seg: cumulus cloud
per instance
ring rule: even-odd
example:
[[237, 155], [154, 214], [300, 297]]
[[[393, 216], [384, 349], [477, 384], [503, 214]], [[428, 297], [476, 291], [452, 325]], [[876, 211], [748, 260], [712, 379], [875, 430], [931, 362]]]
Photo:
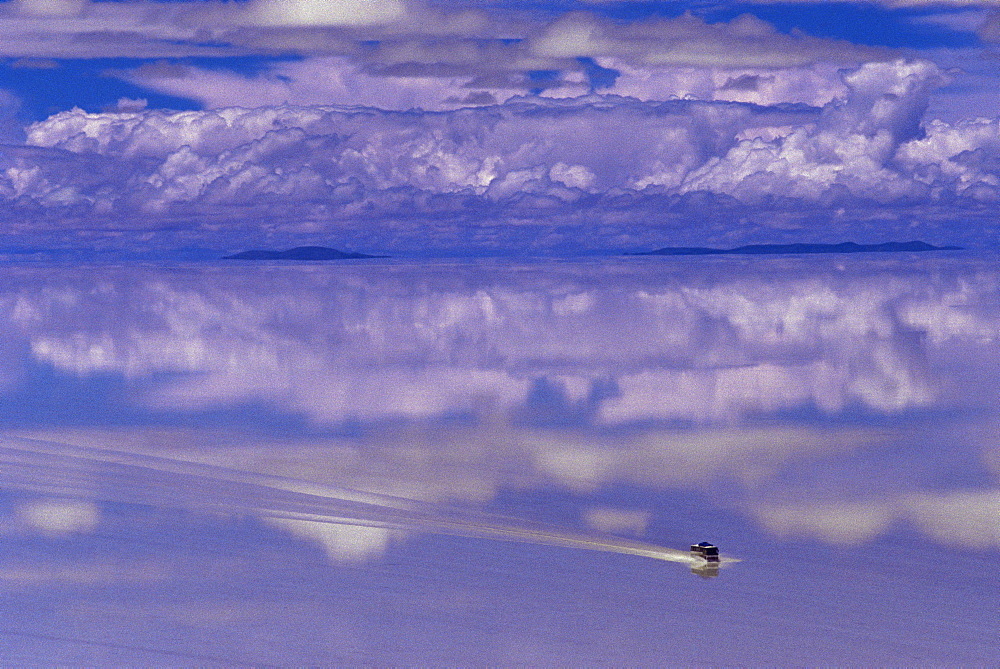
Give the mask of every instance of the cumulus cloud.
[[814, 106], [822, 106], [847, 95], [847, 88], [839, 74], [840, 67], [831, 63], [815, 63], [802, 66], [781, 68], [780, 72], [772, 68], [700, 66], [696, 67], [639, 65], [613, 58], [604, 58], [599, 60], [602, 65], [619, 73], [614, 83], [602, 92], [647, 100], [679, 98], [744, 102], [765, 106], [787, 103], [798, 103]]
[[15, 15], [37, 18], [75, 18], [80, 16], [88, 4], [88, 0], [13, 0], [11, 4]]
[[344, 56], [314, 56], [303, 60], [275, 63], [264, 72], [249, 76], [225, 70], [190, 67], [145, 66], [116, 74], [122, 79], [158, 92], [197, 100], [208, 109], [236, 106], [254, 107], [278, 104], [367, 106], [393, 110], [448, 110], [500, 102], [532, 92], [543, 98], [570, 98], [596, 91], [606, 95], [617, 95], [645, 101], [689, 99], [746, 102], [765, 106], [788, 103], [822, 106], [848, 92], [834, 64], [826, 63], [784, 68], [780, 73], [770, 68], [751, 67], [659, 66], [638, 65], [615, 58], [597, 59], [598, 66], [616, 74], [603, 85], [597, 87], [578, 61], [558, 64], [567, 70], [552, 78], [534, 79], [529, 73], [500, 69], [488, 72], [452, 65], [445, 67], [409, 63], [371, 66]]
[[[479, 104], [493, 104], [527, 92], [530, 85], [528, 78], [520, 75], [500, 76], [488, 84], [474, 74], [457, 69], [450, 73], [439, 68], [368, 67], [344, 56], [316, 56], [304, 60], [273, 64], [266, 72], [249, 77], [231, 71], [190, 67], [147, 66], [118, 75], [131, 82], [164, 93], [198, 100], [206, 108], [215, 109], [234, 106], [255, 107], [289, 104], [300, 106], [313, 105], [367, 106], [391, 110], [407, 110], [413, 108], [432, 110], [452, 109]], [[576, 94], [585, 93], [587, 88], [578, 82], [568, 90]]]
[[448, 7], [414, 0], [253, 0], [249, 2], [109, 3], [80, 0], [17, 0], [0, 9], [0, 18], [6, 38], [0, 52], [15, 56], [84, 57], [100, 55], [140, 56], [231, 55], [283, 53], [350, 56], [365, 65], [445, 66], [459, 64], [472, 75], [489, 76], [505, 72], [523, 75], [533, 71], [581, 69], [575, 58], [614, 55], [637, 62], [773, 66], [829, 60], [853, 65], [884, 53], [843, 42], [809, 37], [803, 34], [785, 35], [764, 22], [749, 16], [710, 25], [690, 14], [678, 18], [615, 23], [588, 12], [575, 12], [554, 18], [548, 13], [511, 13], [499, 8]]
[[[0, 9], [5, 38], [0, 54], [25, 58], [80, 58], [118, 56], [167, 59], [161, 67], [148, 63], [103, 73], [158, 92], [189, 97], [208, 107], [333, 104], [373, 106], [388, 109], [451, 109], [474, 104], [487, 104], [526, 94], [565, 98], [597, 91], [654, 100], [689, 97], [771, 104], [785, 102], [824, 104], [843, 90], [835, 69], [892, 57], [889, 52], [796, 33], [785, 34], [751, 15], [711, 24], [692, 15], [657, 20], [613, 21], [585, 11], [553, 16], [517, 15], [497, 9], [446, 8], [414, 1], [372, 2], [366, 0], [145, 3], [112, 3], [81, 0], [23, 0]], [[183, 56], [264, 57], [252, 75], [228, 69], [224, 61], [206, 68], [177, 60]]]
[[631, 61], [654, 65], [740, 66], [775, 67], [797, 66], [819, 61], [854, 62], [873, 59], [884, 53], [845, 42], [812, 38], [800, 33], [789, 35], [780, 33], [770, 24], [750, 15], [743, 15], [727, 23], [710, 24], [690, 14], [676, 18], [624, 24], [583, 12], [573, 12], [559, 18], [532, 37], [530, 51], [537, 56], [560, 58], [583, 57], [629, 57]]
[[[26, 154], [7, 170], [7, 193], [10, 200], [46, 206], [75, 206], [108, 212], [127, 211], [165, 212], [177, 204], [256, 205], [270, 201], [336, 207], [336, 216], [354, 218], [373, 207], [397, 210], [412, 198], [444, 196], [422, 207], [450, 207], [470, 197], [491, 208], [493, 202], [527, 200], [527, 205], [571, 203], [587, 193], [646, 187], [653, 174], [660, 185], [679, 186], [689, 171], [733, 142], [732, 132], [768, 124], [784, 126], [815, 116], [815, 111], [685, 103], [653, 105], [595, 99], [542, 105], [525, 101], [446, 114], [384, 112], [372, 109], [271, 107], [180, 113], [158, 111], [112, 114], [62, 113], [29, 128], [28, 144], [55, 152]], [[106, 164], [100, 179], [88, 166], [74, 179], [68, 173], [75, 156], [84, 162], [98, 160]]]
[[[563, 100], [515, 97], [502, 104], [440, 112], [413, 110], [402, 112], [347, 106], [271, 106], [180, 112], [134, 108], [116, 113], [63, 112], [27, 128], [28, 149], [10, 151], [0, 183], [0, 205], [10, 209], [8, 221], [82, 218], [111, 220], [123, 228], [162, 228], [167, 222], [190, 217], [222, 227], [254, 225], [291, 234], [312, 234], [349, 229], [383, 249], [421, 238], [434, 221], [430, 244], [453, 245], [498, 235], [490, 226], [501, 226], [508, 245], [523, 233], [530, 244], [564, 244], [568, 233], [585, 236], [603, 228], [582, 221], [603, 221], [609, 238], [649, 238], [650, 225], [667, 215], [691, 225], [690, 211], [721, 213], [697, 219], [703, 226], [761, 209], [784, 210], [800, 218], [786, 227], [805, 227], [812, 207], [831, 235], [841, 211], [905, 206], [980, 207], [997, 198], [997, 124], [987, 121], [921, 122], [930, 93], [946, 76], [928, 61], [869, 63], [842, 76], [843, 94], [820, 106], [689, 100], [650, 102], [608, 95], [591, 95]], [[742, 74], [729, 85], [733, 91], [760, 86], [759, 75]], [[329, 83], [331, 87], [379, 90], [370, 79]], [[259, 91], [262, 98], [281, 99], [283, 83]], [[529, 237], [540, 223], [549, 226], [546, 239]], [[703, 240], [713, 232], [707, 227], [688, 232]], [[909, 224], [904, 213], [895, 215], [901, 230]], [[878, 240], [899, 234], [889, 226]], [[771, 216], [768, 225], [779, 228], [780, 216]]]
[[400, 0], [335, 0], [329, 1], [307, 0], [254, 0], [249, 7], [248, 18], [255, 24], [267, 26], [319, 26], [342, 25], [366, 25], [388, 23], [401, 18], [405, 13], [405, 4]]
[[[714, 24], [692, 16], [615, 22], [586, 10], [532, 21], [515, 13], [364, 0], [226, 3], [90, 3], [73, 0], [27, 0], [2, 8], [10, 55], [63, 56], [114, 43], [120, 55], [198, 55], [299, 54], [248, 74], [168, 60], [107, 73], [153, 90], [199, 100], [207, 110], [176, 114], [126, 101], [99, 115], [68, 110], [28, 128], [28, 147], [6, 148], [0, 168], [0, 235], [30, 232], [45, 243], [72, 226], [91, 243], [122, 239], [182, 247], [198, 241], [227, 248], [235, 238], [309, 243], [332, 237], [377, 250], [635, 248], [671, 237], [683, 244], [755, 241], [754, 235], [817, 228], [830, 238], [864, 229], [864, 241], [881, 241], [909, 228], [913, 210], [928, 231], [933, 217], [961, 209], [966, 220], [988, 220], [987, 208], [996, 199], [997, 161], [989, 124], [922, 122], [930, 95], [947, 77], [927, 61], [884, 60], [891, 54], [797, 33], [786, 34], [749, 15]], [[936, 231], [929, 240], [958, 243]]]
[[[626, 23], [614, 22], [583, 11], [548, 20], [517, 22], [480, 12], [445, 12], [422, 5], [401, 6], [377, 4], [394, 17], [388, 26], [351, 26], [346, 14], [362, 23], [373, 17], [366, 10], [348, 10], [339, 26], [287, 25], [278, 30], [254, 18], [269, 5], [250, 4], [248, 14], [218, 8], [201, 19], [175, 20], [174, 25], [198, 25], [240, 52], [291, 53], [306, 55], [305, 61], [277, 62], [263, 73], [247, 76], [228, 71], [190, 69], [187, 76], [156, 77], [143, 67], [118, 76], [160, 91], [191, 96], [212, 107], [246, 103], [256, 90], [267, 90], [254, 106], [277, 100], [297, 104], [357, 104], [404, 110], [415, 105], [427, 109], [455, 108], [475, 99], [505, 100], [512, 95], [530, 93], [559, 98], [575, 96], [595, 90], [658, 100], [691, 95], [703, 99], [737, 99], [756, 102], [829, 101], [828, 93], [839, 85], [836, 68], [889, 57], [888, 52], [795, 34], [786, 36], [761, 20], [746, 16], [728, 22], [710, 24], [693, 16]], [[760, 92], [752, 101], [745, 86], [740, 94], [726, 82], [759, 76]], [[311, 3], [303, 15], [340, 14], [339, 4]], [[299, 13], [289, 3], [275, 3], [277, 17]], [[696, 76], [699, 70], [708, 70], [708, 76]]]
[[753, 193], [775, 195], [782, 193], [809, 200], [818, 200], [838, 186], [859, 198], [888, 201], [929, 197], [929, 184], [907, 171], [898, 169], [892, 162], [903, 143], [921, 137], [920, 123], [931, 90], [944, 82], [943, 74], [931, 62], [898, 62], [869, 64], [843, 78], [850, 92], [843, 100], [836, 100], [825, 106], [820, 120], [812, 128], [800, 127], [783, 137], [772, 140], [746, 139], [733, 146], [725, 156], [709, 161], [689, 176], [684, 189], [728, 192], [744, 200], [753, 200]]

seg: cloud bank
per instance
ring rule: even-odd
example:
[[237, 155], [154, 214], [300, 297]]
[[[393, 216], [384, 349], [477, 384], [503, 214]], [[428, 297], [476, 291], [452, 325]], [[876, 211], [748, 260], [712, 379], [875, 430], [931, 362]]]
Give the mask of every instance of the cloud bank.
[[[734, 244], [791, 240], [880, 242], [905, 235], [939, 243], [993, 245], [998, 235], [990, 210], [998, 195], [997, 124], [973, 118], [948, 123], [925, 117], [927, 107], [964, 74], [906, 51], [806, 33], [756, 16], [698, 9], [681, 15], [642, 14], [624, 18], [602, 3], [542, 9], [499, 4], [369, 0], [127, 3], [78, 0], [20, 0], [0, 6], [0, 24], [10, 71], [61, 71], [65, 59], [104, 59], [98, 81], [118, 83], [122, 101], [56, 113], [26, 128], [26, 144], [0, 148], [0, 245], [30, 238], [37, 246], [157, 249], [199, 246], [221, 251], [315, 243], [394, 253], [564, 253], [651, 248], [669, 244]], [[899, 21], [968, 32], [980, 9], [916, 13], [891, 3], [877, 10]], [[17, 98], [11, 94], [5, 136], [18, 143]], [[180, 112], [143, 106], [144, 95], [159, 105], [172, 100], [203, 109]], [[32, 97], [26, 109], [49, 109]]]
[[[563, 100], [516, 98], [505, 103], [445, 112], [395, 112], [370, 108], [273, 106], [182, 112], [144, 109], [113, 113], [64, 112], [28, 127], [26, 148], [7, 148], [0, 189], [8, 233], [20, 230], [19, 222], [44, 228], [44, 221], [86, 221], [99, 230], [159, 231], [184, 219], [193, 220], [199, 232], [231, 246], [225, 232], [256, 240], [327, 236], [378, 249], [411, 250], [414, 246], [483, 248], [519, 245], [539, 249], [574, 243], [583, 248], [669, 241], [656, 226], [678, 228], [683, 241], [718, 240], [720, 229], [737, 239], [763, 227], [808, 229], [810, 215], [822, 214], [824, 234], [834, 238], [859, 227], [853, 213], [881, 208], [905, 213], [871, 228], [865, 235], [879, 242], [911, 227], [907, 207], [924, 213], [934, 206], [976, 212], [1000, 199], [1000, 126], [993, 120], [921, 123], [929, 95], [947, 77], [928, 61], [870, 63], [842, 76], [847, 94], [821, 107], [682, 100], [655, 103], [610, 96], [588, 96]], [[771, 210], [786, 213], [769, 223], [746, 219], [746, 230], [732, 226], [732, 215]], [[932, 242], [943, 239], [931, 215], [921, 222]], [[945, 241], [963, 241], [963, 231], [953, 230]]]

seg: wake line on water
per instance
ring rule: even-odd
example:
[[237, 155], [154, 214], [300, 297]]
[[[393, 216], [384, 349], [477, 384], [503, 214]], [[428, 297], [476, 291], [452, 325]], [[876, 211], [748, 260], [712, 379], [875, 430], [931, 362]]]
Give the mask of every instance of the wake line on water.
[[[175, 459], [24, 438], [6, 437], [0, 439], [0, 488], [95, 501], [138, 504], [195, 511], [254, 515], [259, 517], [406, 530], [626, 554], [692, 565], [706, 564], [704, 560], [684, 551], [624, 538], [576, 532], [409, 499]], [[724, 557], [722, 563], [736, 561]]]

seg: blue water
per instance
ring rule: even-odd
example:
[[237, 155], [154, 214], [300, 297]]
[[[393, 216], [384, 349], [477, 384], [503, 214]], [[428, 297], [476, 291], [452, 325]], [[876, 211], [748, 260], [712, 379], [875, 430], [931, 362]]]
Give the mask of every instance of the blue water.
[[[996, 586], [1000, 555], [1000, 448], [997, 444], [1000, 316], [1000, 269], [993, 258], [954, 254], [733, 258], [633, 258], [578, 261], [380, 261], [336, 264], [8, 265], [0, 270], [0, 662], [7, 664], [293, 665], [298, 664], [792, 664], [989, 663], [998, 655]], [[554, 545], [516, 530], [541, 526], [556, 535], [615, 542], [613, 536], [677, 550], [707, 539], [741, 561], [703, 579], [683, 565], [627, 554]], [[505, 537], [443, 527], [440, 520], [459, 517], [510, 530]], [[293, 503], [304, 512], [341, 515], [339, 524], [273, 516]], [[363, 492], [380, 501], [363, 514], [342, 499]]]

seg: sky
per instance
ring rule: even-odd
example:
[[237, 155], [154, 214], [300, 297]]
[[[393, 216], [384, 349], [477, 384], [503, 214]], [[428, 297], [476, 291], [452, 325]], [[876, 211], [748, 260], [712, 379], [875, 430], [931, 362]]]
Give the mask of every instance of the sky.
[[751, 1], [581, 0], [236, 0], [5, 0], [0, 8], [0, 249], [11, 255], [45, 252], [208, 256], [253, 248], [315, 244], [397, 255], [547, 255], [608, 254], [688, 245], [733, 246], [748, 243], [919, 240], [989, 250], [1000, 245], [994, 214], [1000, 193], [1000, 5], [992, 0]]

